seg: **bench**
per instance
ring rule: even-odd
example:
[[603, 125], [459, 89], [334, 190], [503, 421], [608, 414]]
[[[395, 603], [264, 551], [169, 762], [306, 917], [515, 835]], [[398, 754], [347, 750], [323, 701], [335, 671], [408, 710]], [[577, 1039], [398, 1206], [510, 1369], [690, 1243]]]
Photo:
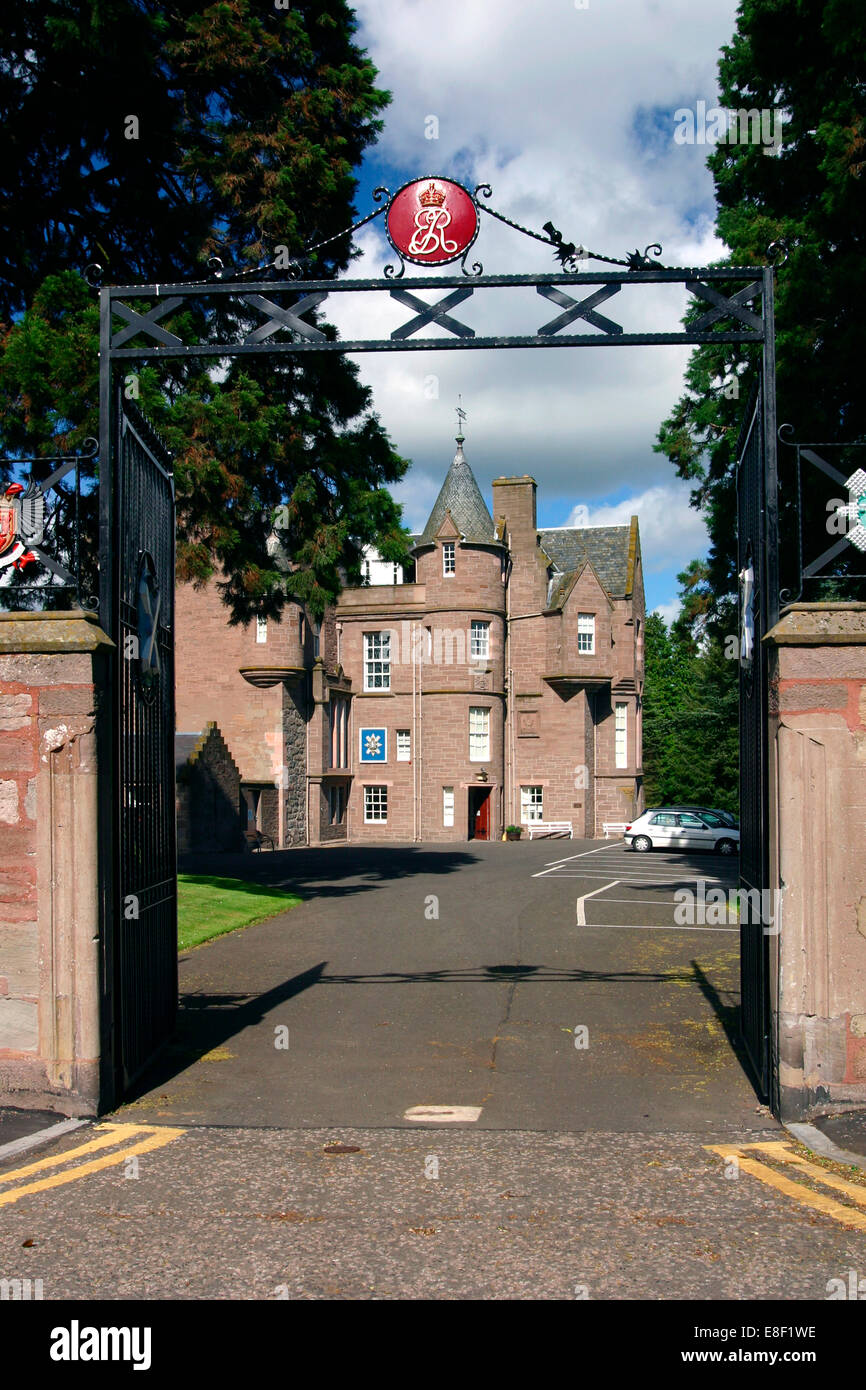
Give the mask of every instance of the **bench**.
[[564, 837], [573, 838], [573, 829], [572, 822], [560, 821], [535, 821], [527, 825], [530, 841], [536, 833], [549, 837]]
[[251, 851], [260, 850], [264, 844], [268, 844], [271, 850], [275, 848], [273, 839], [260, 830], [254, 829], [250, 829], [244, 832], [244, 838], [247, 848]]
[[610, 833], [624, 835], [628, 823], [624, 822], [607, 822], [603, 824], [604, 839], [608, 839]]

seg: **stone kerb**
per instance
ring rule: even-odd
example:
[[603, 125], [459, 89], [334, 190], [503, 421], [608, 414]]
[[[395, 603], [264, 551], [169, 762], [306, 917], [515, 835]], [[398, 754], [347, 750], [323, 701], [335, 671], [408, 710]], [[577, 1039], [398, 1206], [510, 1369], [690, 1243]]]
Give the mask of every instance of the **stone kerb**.
[[51, 1109], [71, 1115], [96, 1113], [99, 1094], [100, 1045], [97, 725], [106, 703], [107, 655], [112, 644], [91, 614], [74, 612], [0, 613], [0, 1103]]

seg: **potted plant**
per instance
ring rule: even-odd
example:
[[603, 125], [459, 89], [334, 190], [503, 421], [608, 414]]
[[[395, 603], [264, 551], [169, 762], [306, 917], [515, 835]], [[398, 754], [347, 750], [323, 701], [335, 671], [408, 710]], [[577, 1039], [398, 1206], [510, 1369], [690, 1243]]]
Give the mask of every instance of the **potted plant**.
[[509, 841], [516, 841], [520, 839], [522, 832], [522, 826], [510, 825], [505, 827], [505, 838]]

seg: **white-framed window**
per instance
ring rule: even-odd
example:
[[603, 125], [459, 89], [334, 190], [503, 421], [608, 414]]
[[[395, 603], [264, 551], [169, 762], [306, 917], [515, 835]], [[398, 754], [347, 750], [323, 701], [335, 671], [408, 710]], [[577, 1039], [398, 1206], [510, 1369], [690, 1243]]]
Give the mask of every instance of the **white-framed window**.
[[470, 761], [490, 761], [490, 709], [483, 707], [469, 707], [469, 753]]
[[616, 702], [615, 707], [615, 765], [617, 769], [628, 767], [627, 742], [627, 702]]
[[470, 651], [472, 659], [488, 659], [490, 654], [490, 622], [481, 620], [471, 620]]
[[595, 615], [588, 613], [578, 613], [578, 652], [582, 654], [594, 654], [595, 648]]
[[314, 658], [318, 659], [320, 655], [320, 641], [321, 623], [313, 623], [313, 654]]
[[382, 823], [387, 822], [388, 806], [388, 787], [383, 785], [364, 786], [364, 817], [365, 823]]
[[390, 690], [391, 634], [389, 630], [364, 633], [364, 691]]
[[342, 783], [328, 787], [328, 801], [329, 825], [339, 825], [343, 823], [345, 815], [346, 799], [346, 787]]
[[543, 787], [538, 785], [527, 785], [520, 788], [521, 811], [521, 823], [543, 822]]
[[443, 787], [443, 826], [448, 827], [454, 827], [454, 790], [453, 786]]
[[452, 541], [443, 543], [442, 551], [443, 553], [443, 575], [447, 577], [452, 576], [456, 574], [456, 543]]
[[345, 698], [331, 694], [329, 708], [330, 768], [343, 768], [348, 767], [348, 725], [349, 701]]
[[256, 644], [264, 644], [267, 640], [267, 618], [259, 616], [256, 619]]
[[396, 760], [406, 762], [411, 761], [411, 735], [410, 730], [402, 729], [396, 730]]

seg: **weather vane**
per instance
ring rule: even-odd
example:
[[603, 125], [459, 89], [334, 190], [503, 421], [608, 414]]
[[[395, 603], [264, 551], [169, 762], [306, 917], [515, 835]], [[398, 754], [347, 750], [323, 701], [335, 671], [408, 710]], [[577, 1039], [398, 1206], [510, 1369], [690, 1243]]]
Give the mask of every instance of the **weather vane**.
[[458, 405], [456, 409], [456, 413], [458, 418], [458, 434], [462, 434], [462, 422], [467, 418], [466, 413], [462, 408], [462, 394], [458, 394]]

